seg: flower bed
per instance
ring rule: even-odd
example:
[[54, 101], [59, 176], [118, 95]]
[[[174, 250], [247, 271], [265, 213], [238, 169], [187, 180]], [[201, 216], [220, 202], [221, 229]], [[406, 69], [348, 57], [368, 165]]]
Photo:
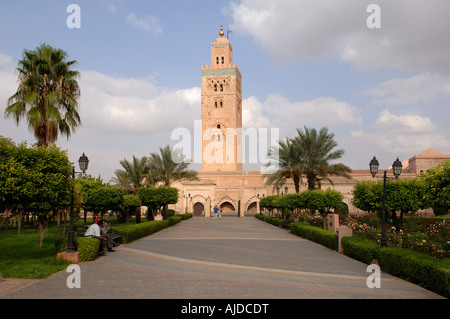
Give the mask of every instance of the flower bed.
[[[450, 220], [443, 218], [409, 217], [405, 217], [400, 230], [393, 226], [392, 223], [387, 222], [386, 227], [386, 235], [388, 242], [388, 247], [395, 247], [407, 249], [426, 254], [441, 259], [450, 257], [449, 248]], [[341, 224], [352, 228], [353, 232], [359, 236], [366, 238], [377, 244], [380, 244], [381, 234], [381, 222], [379, 217], [374, 214], [367, 214], [362, 216], [352, 217], [340, 221]]]

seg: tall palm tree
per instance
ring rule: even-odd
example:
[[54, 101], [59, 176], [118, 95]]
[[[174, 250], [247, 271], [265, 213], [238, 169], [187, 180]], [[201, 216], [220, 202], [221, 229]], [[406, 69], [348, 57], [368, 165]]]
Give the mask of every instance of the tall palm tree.
[[18, 62], [19, 84], [17, 91], [9, 99], [5, 114], [6, 118], [14, 117], [18, 125], [22, 118], [26, 117], [29, 130], [33, 131], [39, 146], [47, 146], [57, 140], [59, 132], [69, 138], [71, 134], [81, 123], [80, 117], [78, 113], [78, 103], [80, 96], [80, 91], [77, 79], [79, 72], [71, 68], [77, 61], [67, 61], [67, 53], [60, 49], [56, 49], [46, 44], [42, 44], [34, 50], [24, 50], [23, 59]]
[[287, 179], [293, 178], [296, 193], [299, 193], [300, 183], [301, 183], [302, 163], [301, 151], [291, 139], [286, 138], [286, 141], [279, 141], [279, 145], [276, 147], [272, 147], [268, 154], [270, 160], [266, 167], [270, 168], [273, 164], [271, 162], [275, 162], [277, 166], [277, 170], [273, 173], [267, 175], [265, 182], [266, 186], [273, 185], [274, 189], [284, 185]]
[[190, 180], [198, 180], [197, 172], [187, 170], [189, 163], [184, 162], [185, 156], [181, 154], [178, 150], [174, 150], [168, 145], [163, 148], [160, 147], [160, 152], [159, 154], [155, 152], [151, 153], [148, 161], [149, 167], [149, 171], [154, 173], [157, 181], [161, 182], [164, 186], [170, 186], [173, 182], [177, 181]]
[[131, 182], [128, 174], [125, 170], [117, 169], [115, 172], [115, 177], [110, 178], [110, 183], [112, 183], [116, 186], [123, 189], [126, 193], [133, 193], [133, 189], [131, 187]]
[[153, 181], [149, 173], [148, 159], [145, 156], [139, 159], [133, 155], [132, 161], [129, 161], [126, 159], [121, 160], [120, 163], [124, 170], [116, 170], [116, 181], [113, 177], [113, 182], [120, 183], [127, 183], [129, 188], [133, 194], [137, 194], [139, 188], [146, 186], [149, 184], [153, 184]]
[[[120, 163], [124, 170], [115, 170], [116, 178], [111, 179], [112, 182], [121, 187], [126, 191], [128, 190], [131, 194], [137, 195], [139, 188], [155, 184], [149, 172], [148, 160], [145, 156], [140, 159], [133, 155], [132, 161], [129, 161], [126, 159], [121, 160]], [[135, 213], [136, 219], [136, 223], [140, 223], [141, 216], [140, 211], [140, 207], [136, 207]]]
[[333, 185], [333, 182], [329, 175], [342, 176], [350, 179], [349, 173], [352, 172], [350, 168], [342, 163], [332, 164], [330, 162], [341, 158], [344, 153], [343, 149], [333, 150], [337, 145], [333, 133], [329, 133], [327, 128], [323, 127], [318, 133], [316, 129], [310, 129], [305, 126], [304, 131], [297, 129], [298, 135], [293, 140], [298, 149], [302, 150], [302, 164], [303, 162], [302, 172], [306, 177], [308, 185], [308, 189], [312, 189], [321, 188], [321, 183], [325, 180], [329, 182]]

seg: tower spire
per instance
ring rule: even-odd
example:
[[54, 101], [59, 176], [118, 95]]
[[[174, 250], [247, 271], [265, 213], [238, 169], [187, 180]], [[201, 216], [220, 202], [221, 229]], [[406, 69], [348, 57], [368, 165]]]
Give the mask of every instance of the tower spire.
[[224, 36], [223, 25], [221, 24], [219, 35], [222, 37]]

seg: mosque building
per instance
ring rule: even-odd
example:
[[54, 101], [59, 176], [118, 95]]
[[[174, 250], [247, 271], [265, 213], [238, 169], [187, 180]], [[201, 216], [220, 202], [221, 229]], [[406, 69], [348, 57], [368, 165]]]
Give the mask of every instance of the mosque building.
[[[221, 27], [219, 36], [211, 45], [211, 65], [201, 67], [202, 166], [198, 174], [199, 180], [178, 182], [172, 185], [180, 190], [178, 203], [173, 207], [178, 214], [188, 212], [194, 213], [194, 217], [201, 216], [209, 218], [215, 205], [222, 208], [223, 215], [235, 216], [239, 217], [250, 216], [260, 212], [259, 201], [263, 197], [272, 195], [290, 193], [294, 192], [294, 185], [292, 179], [288, 179], [281, 189], [274, 190], [272, 186], [265, 186], [264, 180], [265, 176], [262, 171], [243, 171], [242, 158], [242, 75], [238, 67], [233, 61], [233, 48], [228, 38], [224, 36], [223, 26]], [[433, 149], [428, 149], [422, 153], [413, 157], [407, 161], [403, 162], [402, 179], [414, 178], [418, 174], [435, 166], [445, 159], [450, 159], [450, 155], [445, 155]], [[350, 174], [351, 179], [340, 177], [332, 177], [333, 185], [323, 182], [322, 189], [333, 188], [340, 191], [351, 213], [359, 213], [358, 209], [352, 205], [352, 190], [357, 181], [374, 179], [368, 170], [355, 170]], [[305, 185], [301, 185], [300, 191], [305, 190]], [[387, 173], [392, 175], [390, 168]]]

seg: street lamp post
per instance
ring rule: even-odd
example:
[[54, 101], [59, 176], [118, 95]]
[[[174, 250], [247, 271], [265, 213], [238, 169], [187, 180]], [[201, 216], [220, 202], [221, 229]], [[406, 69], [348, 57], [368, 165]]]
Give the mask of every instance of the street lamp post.
[[[387, 170], [384, 170], [383, 183], [383, 191], [382, 214], [382, 228], [381, 247], [387, 247], [386, 229], [385, 204], [386, 190]], [[394, 162], [392, 166], [393, 170], [393, 174], [397, 180], [400, 175], [402, 170], [402, 164], [399, 160], [399, 157]], [[375, 156], [374, 156], [370, 163], [369, 162], [370, 171], [374, 179], [378, 171], [379, 163]]]
[[[68, 248], [67, 252], [70, 253], [75, 253], [76, 251], [75, 247], [74, 234], [74, 189], [72, 189], [72, 199], [71, 206], [70, 221], [70, 225], [68, 241]], [[84, 152], [81, 157], [79, 159], [79, 165], [82, 172], [76, 172], [74, 167], [72, 173], [72, 175], [73, 180], [75, 179], [75, 175], [76, 173], [80, 174], [84, 174], [88, 167], [89, 161], [89, 159], [85, 156]]]

